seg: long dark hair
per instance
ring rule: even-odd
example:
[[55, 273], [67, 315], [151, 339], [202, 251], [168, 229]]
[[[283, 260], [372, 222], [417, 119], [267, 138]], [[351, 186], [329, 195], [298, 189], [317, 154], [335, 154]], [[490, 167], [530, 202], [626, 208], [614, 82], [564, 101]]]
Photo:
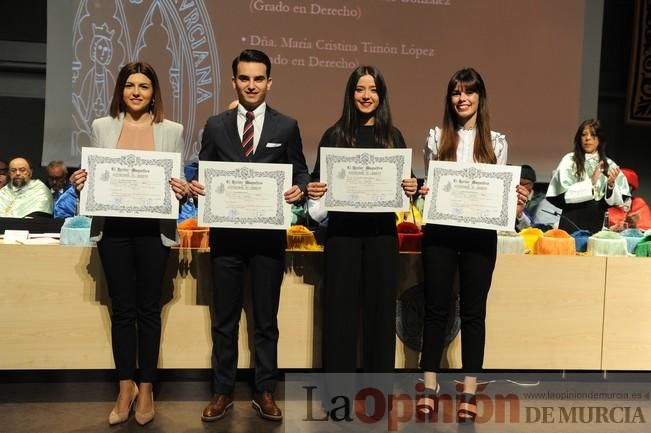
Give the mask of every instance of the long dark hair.
[[382, 147], [391, 148], [395, 146], [393, 135], [393, 126], [388, 97], [386, 83], [381, 73], [375, 66], [365, 65], [357, 68], [352, 72], [348, 80], [345, 91], [343, 108], [341, 116], [334, 126], [335, 143], [337, 147], [356, 147], [355, 139], [357, 130], [360, 125], [361, 119], [360, 114], [356, 108], [354, 99], [356, 87], [359, 80], [362, 76], [369, 75], [374, 79], [379, 102], [378, 106], [374, 113], [374, 132], [375, 142]]
[[576, 169], [575, 175], [579, 178], [581, 178], [585, 172], [585, 151], [582, 145], [582, 136], [583, 132], [586, 127], [590, 128], [592, 133], [598, 138], [599, 142], [597, 149], [599, 160], [603, 162], [603, 172], [608, 173], [608, 166], [606, 154], [606, 138], [605, 133], [598, 119], [587, 119], [580, 124], [574, 138], [574, 149], [573, 158], [575, 163]]
[[473, 153], [473, 158], [475, 162], [496, 164], [497, 160], [492, 144], [489, 114], [486, 89], [481, 75], [472, 68], [464, 68], [454, 73], [448, 84], [445, 100], [444, 116], [438, 158], [440, 160], [455, 161], [457, 156], [459, 119], [451, 103], [452, 93], [459, 87], [464, 91], [477, 93], [479, 97], [475, 128], [476, 130]]
[[149, 106], [149, 110], [152, 115], [154, 124], [164, 121], [164, 115], [163, 102], [158, 78], [154, 69], [150, 64], [143, 62], [131, 62], [122, 67], [118, 75], [110, 107], [110, 114], [113, 118], [117, 118], [119, 114], [127, 111], [126, 106], [123, 101], [123, 94], [125, 85], [127, 80], [132, 74], [141, 73], [147, 77], [151, 81], [153, 88], [153, 95]]

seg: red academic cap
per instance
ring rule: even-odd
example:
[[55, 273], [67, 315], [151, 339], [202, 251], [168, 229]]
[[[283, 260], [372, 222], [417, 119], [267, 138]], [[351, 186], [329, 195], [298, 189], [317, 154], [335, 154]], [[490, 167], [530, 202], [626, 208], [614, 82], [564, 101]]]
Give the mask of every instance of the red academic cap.
[[631, 191], [635, 190], [639, 188], [639, 179], [637, 174], [633, 169], [627, 168], [621, 168], [621, 172], [623, 173], [627, 180], [630, 187]]

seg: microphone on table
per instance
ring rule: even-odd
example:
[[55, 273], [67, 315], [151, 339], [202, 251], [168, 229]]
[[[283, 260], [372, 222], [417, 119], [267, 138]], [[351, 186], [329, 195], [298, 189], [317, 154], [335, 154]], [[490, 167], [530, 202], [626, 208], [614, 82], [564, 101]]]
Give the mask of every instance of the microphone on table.
[[541, 211], [551, 215], [559, 217], [570, 224], [577, 230], [582, 230], [578, 225], [573, 222], [570, 218], [556, 211], [549, 211], [545, 209], [540, 209]]

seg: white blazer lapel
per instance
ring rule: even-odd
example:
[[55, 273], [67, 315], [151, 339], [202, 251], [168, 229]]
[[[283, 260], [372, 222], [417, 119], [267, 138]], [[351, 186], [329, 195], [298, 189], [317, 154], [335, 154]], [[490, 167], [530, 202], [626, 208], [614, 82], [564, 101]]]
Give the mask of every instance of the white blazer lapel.
[[153, 131], [154, 149], [157, 151], [165, 151], [165, 141], [166, 137], [164, 132], [163, 127], [164, 122], [153, 123]]
[[120, 113], [118, 117], [114, 119], [110, 122], [110, 129], [107, 133], [106, 139], [102, 146], [103, 147], [116, 149], [117, 147], [119, 139], [124, 123], [124, 114]]

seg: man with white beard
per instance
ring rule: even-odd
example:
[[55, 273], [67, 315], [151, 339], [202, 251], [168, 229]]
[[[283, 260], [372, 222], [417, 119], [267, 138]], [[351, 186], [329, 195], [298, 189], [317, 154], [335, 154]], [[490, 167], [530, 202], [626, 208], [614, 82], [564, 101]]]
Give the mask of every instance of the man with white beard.
[[0, 217], [10, 217], [19, 218], [42, 215], [52, 215], [53, 199], [49, 189], [44, 183], [37, 179], [32, 179], [32, 169], [29, 161], [23, 158], [13, 158], [9, 164], [9, 173], [10, 181], [4, 188], [0, 189]]

